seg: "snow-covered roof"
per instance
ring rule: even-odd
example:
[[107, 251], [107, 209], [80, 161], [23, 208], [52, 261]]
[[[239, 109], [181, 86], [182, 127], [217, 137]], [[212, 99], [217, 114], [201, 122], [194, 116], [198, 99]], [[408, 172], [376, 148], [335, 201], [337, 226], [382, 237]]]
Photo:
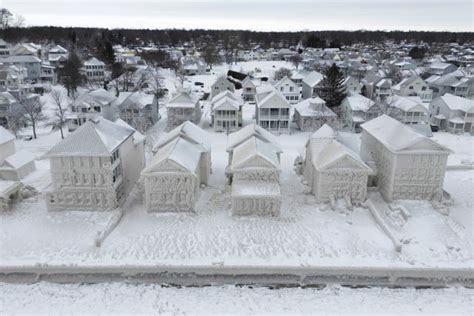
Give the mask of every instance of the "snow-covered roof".
[[390, 98], [388, 102], [390, 106], [397, 108], [405, 112], [410, 112], [408, 111], [414, 112], [415, 110], [419, 110], [416, 112], [427, 112], [420, 97], [416, 96], [401, 96], [395, 95]]
[[15, 56], [11, 56], [1, 59], [0, 58], [0, 62], [7, 63], [41, 63], [41, 59], [40, 59], [37, 57], [29, 55], [13, 55]]
[[254, 123], [244, 127], [237, 131], [228, 135], [228, 142], [227, 151], [231, 151], [237, 146], [252, 137], [256, 137], [265, 142], [273, 143], [278, 149], [281, 154], [282, 150], [278, 143], [278, 139], [272, 134], [263, 128]]
[[335, 131], [329, 126], [329, 125], [325, 124], [322, 126], [315, 132], [310, 136], [311, 140], [313, 138], [319, 138], [317, 139], [326, 138], [332, 138], [332, 139], [336, 137]]
[[[276, 83], [275, 83], [274, 87], [277, 89], [284, 85], [288, 85], [293, 87], [297, 89], [298, 89], [298, 85], [293, 81], [286, 76], [285, 77], [281, 79]], [[298, 90], [294, 91], [297, 92], [298, 92]]]
[[413, 76], [406, 78], [401, 81], [401, 82], [391, 88], [394, 90], [400, 91], [401, 87], [405, 87], [408, 86], [417, 80], [420, 80], [424, 82], [423, 79], [418, 76]]
[[392, 84], [392, 81], [390, 79], [384, 78], [380, 80], [379, 80], [375, 85], [380, 88], [384, 87], [386, 88], [390, 88]]
[[289, 108], [291, 107], [286, 98], [282, 95], [280, 91], [273, 89], [269, 94], [263, 95], [257, 94], [256, 99], [258, 108]]
[[105, 63], [101, 61], [94, 57], [93, 57], [88, 60], [84, 62], [84, 65], [91, 66], [95, 65], [98, 66], [104, 66], [105, 64]]
[[245, 168], [247, 162], [251, 161], [253, 162], [254, 158], [258, 157], [263, 159], [267, 162], [267, 166], [261, 165], [257, 167], [270, 167], [278, 169], [280, 164], [278, 154], [279, 148], [272, 143], [265, 142], [256, 137], [251, 137], [241, 144], [234, 148], [234, 152], [231, 164], [231, 169], [234, 170], [241, 168]]
[[137, 91], [135, 92], [121, 92], [118, 97], [117, 100], [117, 105], [120, 107], [125, 107], [133, 105], [141, 109], [146, 107], [154, 102], [155, 96], [151, 94], [148, 94], [142, 91]]
[[390, 151], [397, 152], [407, 150], [412, 150], [417, 151], [416, 144], [425, 144], [420, 151], [443, 151], [448, 153], [451, 152], [448, 148], [437, 143], [420, 134], [411, 128], [400, 122], [384, 114], [361, 125], [364, 132], [367, 132], [387, 147]]
[[133, 137], [134, 144], [138, 144], [144, 142], [145, 138], [145, 136], [136, 130], [134, 128], [124, 121], [121, 119], [119, 118], [115, 120], [114, 123], [118, 124], [124, 127], [129, 129], [134, 130]]
[[303, 80], [303, 82], [311, 87], [314, 87], [320, 83], [323, 79], [323, 75], [321, 73], [314, 71], [313, 71], [307, 75]]
[[178, 137], [182, 137], [196, 144], [203, 146], [206, 150], [210, 151], [210, 140], [209, 142], [210, 135], [205, 131], [190, 121], [186, 121], [172, 130], [167, 133], [160, 138], [153, 148], [153, 152], [155, 152], [160, 148], [164, 146], [171, 141]]
[[211, 103], [215, 103], [223, 98], [227, 97], [232, 99], [236, 101], [237, 101], [237, 97], [231, 91], [227, 90], [226, 90], [222, 92], [221, 92], [212, 98]]
[[159, 149], [158, 150], [146, 168], [142, 172], [142, 174], [149, 174], [160, 171], [160, 164], [166, 161], [172, 161], [180, 166], [190, 173], [195, 174], [199, 164], [203, 150], [202, 146], [193, 143], [181, 137], [177, 137]]
[[125, 127], [120, 124], [112, 122], [102, 118], [99, 118], [87, 121], [76, 130], [52, 148], [45, 154], [44, 158], [67, 156], [108, 156], [124, 142], [128, 138], [134, 134], [135, 130]]
[[326, 102], [322, 99], [318, 97], [307, 99], [302, 101], [295, 105], [295, 109], [300, 115], [305, 116], [309, 116], [326, 117], [330, 116], [335, 117], [337, 116], [333, 111], [326, 106]]
[[196, 101], [193, 101], [193, 100], [189, 94], [183, 91], [177, 95], [170, 100], [166, 106], [166, 107], [175, 108], [194, 108], [196, 105]]
[[11, 155], [6, 158], [5, 159], [1, 165], [0, 163], [0, 169], [6, 168], [10, 169], [18, 169], [31, 162], [35, 160], [35, 158], [32, 153], [22, 150], [18, 151], [12, 155]]
[[0, 104], [12, 104], [17, 102], [17, 99], [9, 92], [5, 91], [0, 93]]
[[448, 107], [452, 110], [460, 110], [466, 112], [470, 112], [470, 113], [474, 112], [474, 100], [472, 100], [465, 98], [453, 95], [448, 93], [441, 97], [440, 98], [446, 105]]
[[6, 143], [14, 140], [15, 138], [11, 132], [10, 132], [2, 126], [0, 126], [0, 145], [2, 145]]
[[453, 64], [440, 62], [433, 62], [430, 66], [430, 68], [435, 69], [443, 69], [443, 70], [451, 66], [453, 66]]
[[365, 112], [369, 110], [375, 103], [375, 102], [368, 98], [364, 96], [360, 95], [353, 95], [346, 97], [346, 98], [344, 102], [347, 102], [350, 107], [353, 111], [361, 111]]
[[225, 98], [222, 98], [213, 104], [213, 110], [220, 110], [218, 109], [225, 110], [239, 110], [240, 105], [241, 104], [236, 101], [235, 100], [228, 97], [223, 97]]

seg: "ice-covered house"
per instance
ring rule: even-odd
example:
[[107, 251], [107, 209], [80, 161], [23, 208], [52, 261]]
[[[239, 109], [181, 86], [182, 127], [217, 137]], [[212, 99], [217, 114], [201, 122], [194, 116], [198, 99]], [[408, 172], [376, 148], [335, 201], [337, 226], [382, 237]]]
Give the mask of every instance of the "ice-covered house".
[[280, 174], [280, 156], [281, 151], [279, 146], [270, 142], [266, 142], [255, 136], [248, 137], [247, 131], [242, 132], [242, 130], [235, 133], [234, 138], [238, 138], [247, 139], [233, 147], [229, 169], [232, 176], [232, 215], [263, 215], [278, 216], [280, 212], [281, 200], [281, 196], [279, 180]]
[[428, 73], [432, 75], [437, 75], [441, 76], [453, 72], [457, 70], [457, 68], [454, 64], [441, 62], [435, 62], [431, 64], [430, 65], [428, 69]]
[[382, 100], [392, 95], [392, 83], [391, 79], [385, 78], [383, 78], [375, 83], [373, 89], [374, 87], [373, 94], [373, 98], [378, 100]]
[[254, 137], [259, 139], [259, 140], [267, 143], [271, 143], [276, 149], [278, 159], [280, 159], [280, 154], [283, 152], [281, 148], [278, 143], [278, 139], [274, 135], [263, 128], [255, 124], [250, 124], [240, 129], [238, 132], [232, 133], [228, 135], [227, 154], [228, 152], [228, 164], [225, 172], [227, 177], [232, 178], [231, 165], [234, 149], [241, 144], [249, 139]]
[[305, 99], [312, 98], [318, 95], [319, 89], [319, 85], [323, 79], [323, 75], [320, 73], [315, 71], [311, 71], [302, 81], [302, 98]]
[[247, 76], [242, 82], [242, 98], [244, 101], [251, 102], [255, 102], [255, 98], [257, 86], [254, 81], [252, 81], [250, 77]]
[[290, 129], [290, 112], [291, 106], [283, 95], [278, 91], [273, 88], [271, 88], [259, 93], [259, 89], [257, 89], [256, 104], [256, 121], [258, 125], [272, 132], [279, 133], [289, 133]]
[[243, 105], [242, 101], [236, 98], [232, 92], [227, 90], [222, 92], [213, 98], [211, 104], [212, 111], [211, 112], [211, 121], [215, 131], [222, 132], [232, 132], [238, 130], [242, 123], [242, 109]]
[[428, 123], [428, 110], [423, 104], [422, 100], [417, 96], [401, 96], [395, 95], [386, 100], [384, 112], [391, 117], [396, 119], [405, 124], [415, 124]]
[[351, 130], [356, 132], [360, 132], [360, 125], [369, 120], [378, 116], [383, 113], [381, 107], [376, 103], [368, 98], [361, 95], [353, 95], [345, 98], [341, 105], [341, 111], [344, 117], [345, 123]]
[[94, 57], [92, 57], [83, 63], [83, 66], [81, 70], [84, 75], [89, 83], [99, 84], [103, 84], [105, 80], [105, 63], [101, 61]]
[[138, 131], [143, 133], [157, 122], [160, 118], [158, 101], [155, 95], [145, 93], [141, 91], [134, 92], [121, 92], [116, 100], [116, 104], [120, 114], [120, 118]]
[[41, 72], [41, 59], [37, 57], [30, 55], [22, 55], [18, 56], [14, 55], [1, 59], [0, 62], [8, 66], [15, 66], [19, 68], [23, 68], [26, 69], [26, 75], [24, 78], [25, 80], [33, 82], [37, 82], [39, 80]]
[[315, 131], [325, 124], [335, 127], [338, 121], [337, 115], [330, 109], [326, 106], [326, 102], [318, 97], [314, 97], [316, 98], [305, 99], [295, 105], [294, 119], [299, 129], [303, 131]]
[[88, 120], [98, 117], [102, 117], [108, 120], [113, 121], [118, 118], [119, 114], [116, 104], [116, 98], [114, 94], [102, 88], [87, 92], [81, 95], [75, 100], [71, 104], [69, 108], [69, 112], [67, 115], [68, 131], [74, 131]]
[[168, 116], [167, 127], [169, 129], [173, 129], [181, 124], [186, 121], [190, 121], [196, 124], [200, 121], [201, 117], [201, 109], [198, 100], [194, 100], [189, 93], [182, 91], [171, 99], [166, 106], [167, 110], [167, 118]]
[[367, 194], [368, 177], [373, 173], [372, 169], [361, 160], [360, 156], [347, 147], [336, 139], [336, 135], [333, 129], [327, 125], [323, 125], [320, 129], [313, 134], [308, 140], [306, 144], [306, 148], [305, 159], [303, 165], [303, 175], [318, 203], [330, 202], [340, 198], [348, 199], [352, 203], [365, 201]]
[[15, 181], [20, 180], [36, 169], [34, 161], [35, 159], [32, 154], [24, 150], [16, 151], [15, 142], [14, 144], [15, 137], [7, 130], [0, 125], [0, 179]]
[[294, 82], [286, 76], [283, 78], [274, 85], [275, 89], [279, 91], [286, 99], [288, 103], [293, 104], [294, 104], [298, 103], [300, 99], [300, 95], [299, 86]]
[[431, 101], [429, 108], [431, 124], [437, 126], [441, 129], [453, 133], [462, 133], [466, 132], [470, 133], [474, 133], [474, 100], [472, 100], [450, 94], [446, 94]]
[[376, 172], [376, 183], [383, 197], [388, 201], [399, 199], [424, 200], [442, 199], [443, 184], [447, 161], [450, 150], [436, 142], [420, 134], [410, 127], [386, 115], [381, 116], [361, 125], [362, 131], [360, 153], [361, 157], [368, 165], [375, 166]]
[[346, 93], [351, 94], [359, 94], [361, 93], [362, 85], [359, 80], [352, 76], [347, 76], [343, 82], [343, 85], [345, 88]]
[[8, 128], [8, 123], [10, 116], [18, 105], [18, 101], [10, 92], [4, 91], [5, 92], [0, 92], [0, 126], [4, 126], [4, 127]]
[[125, 199], [138, 179], [145, 163], [144, 150], [144, 137], [122, 121], [114, 122], [101, 118], [97, 118], [88, 121], [52, 148], [45, 154], [44, 158], [48, 158], [50, 162], [53, 187], [52, 191], [47, 193], [46, 202], [49, 211], [66, 210], [89, 210], [100, 211], [114, 209]]
[[234, 84], [231, 82], [226, 78], [222, 76], [218, 78], [217, 78], [215, 82], [211, 85], [210, 90], [210, 97], [212, 98], [219, 94], [219, 93], [223, 92], [227, 90], [234, 92], [235, 90]]
[[157, 145], [153, 150], [155, 154], [141, 174], [145, 185], [145, 201], [146, 207], [149, 212], [190, 212], [194, 210], [194, 206], [199, 193], [199, 189], [201, 185], [207, 185], [211, 169], [211, 155], [210, 146], [207, 133], [195, 125], [189, 122], [186, 122], [181, 125], [162, 137]]
[[402, 80], [401, 82], [396, 85], [392, 87], [393, 94], [401, 96], [416, 96], [420, 97], [423, 102], [430, 102], [432, 98], [433, 94], [432, 90], [430, 89], [428, 85], [421, 77], [417, 76], [412, 76]]
[[469, 78], [465, 77], [456, 71], [455, 73], [451, 73], [441, 76], [433, 75], [426, 79], [426, 81], [433, 92], [433, 98], [445, 95], [447, 93], [462, 97], [468, 97], [470, 93], [469, 89], [473, 86], [474, 78]]

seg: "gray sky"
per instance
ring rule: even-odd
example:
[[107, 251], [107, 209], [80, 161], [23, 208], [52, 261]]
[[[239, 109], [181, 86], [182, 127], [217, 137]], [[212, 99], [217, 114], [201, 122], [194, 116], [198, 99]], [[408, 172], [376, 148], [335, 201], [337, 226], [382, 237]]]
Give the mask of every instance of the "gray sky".
[[355, 30], [360, 29], [373, 30], [378, 29], [389, 30], [474, 31], [474, 0], [298, 0], [294, 1], [270, 0], [200, 0], [196, 1], [184, 0], [33, 0], [0, 0], [1, 5], [14, 13], [23, 15], [28, 25], [86, 26], [90, 27], [127, 28], [193, 28], [271, 30], [278, 31], [319, 30]]

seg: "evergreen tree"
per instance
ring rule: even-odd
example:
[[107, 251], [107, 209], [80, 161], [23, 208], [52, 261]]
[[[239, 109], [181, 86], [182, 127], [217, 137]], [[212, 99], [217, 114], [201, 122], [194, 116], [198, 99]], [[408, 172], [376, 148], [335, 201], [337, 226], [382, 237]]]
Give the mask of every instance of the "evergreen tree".
[[420, 48], [416, 46], [409, 51], [409, 56], [414, 59], [417, 60], [421, 60], [424, 58], [425, 54], [425, 50], [424, 48]]
[[337, 113], [340, 105], [347, 95], [345, 88], [343, 83], [345, 79], [343, 74], [336, 65], [334, 62], [331, 67], [327, 67], [324, 71], [324, 79], [322, 80], [319, 94], [322, 99], [326, 101], [326, 105], [331, 108]]
[[367, 97], [367, 90], [365, 85], [363, 85], [361, 89], [361, 95]]
[[65, 63], [63, 68], [61, 70], [61, 77], [66, 88], [68, 93], [68, 96], [72, 95], [76, 92], [77, 88], [83, 81], [83, 77], [80, 72], [81, 66], [82, 68], [82, 63], [79, 57], [75, 51], [71, 51], [68, 59]]
[[110, 41], [107, 41], [100, 49], [100, 53], [101, 57], [104, 61], [106, 63], [110, 65], [114, 64], [115, 62], [115, 53], [113, 49], [112, 45]]
[[217, 50], [214, 45], [210, 44], [207, 44], [203, 49], [201, 55], [205, 62], [209, 65], [211, 69], [213, 65], [220, 63], [220, 56]]

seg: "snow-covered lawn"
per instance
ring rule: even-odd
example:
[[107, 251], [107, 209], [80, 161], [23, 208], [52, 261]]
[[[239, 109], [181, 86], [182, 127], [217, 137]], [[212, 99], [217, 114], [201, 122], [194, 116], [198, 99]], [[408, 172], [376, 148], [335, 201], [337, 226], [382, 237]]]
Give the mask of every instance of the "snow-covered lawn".
[[473, 311], [472, 299], [474, 290], [465, 288], [425, 289], [421, 290], [411, 289], [363, 288], [354, 289], [332, 285], [322, 289], [312, 288], [292, 288], [274, 289], [254, 287], [216, 286], [200, 288], [178, 288], [149, 284], [107, 283], [85, 285], [75, 284], [57, 284], [43, 282], [29, 285], [0, 283], [1, 304], [0, 309], [1, 314], [85, 314], [139, 314], [206, 315], [241, 314], [248, 315], [263, 314], [334, 315], [472, 315]]

